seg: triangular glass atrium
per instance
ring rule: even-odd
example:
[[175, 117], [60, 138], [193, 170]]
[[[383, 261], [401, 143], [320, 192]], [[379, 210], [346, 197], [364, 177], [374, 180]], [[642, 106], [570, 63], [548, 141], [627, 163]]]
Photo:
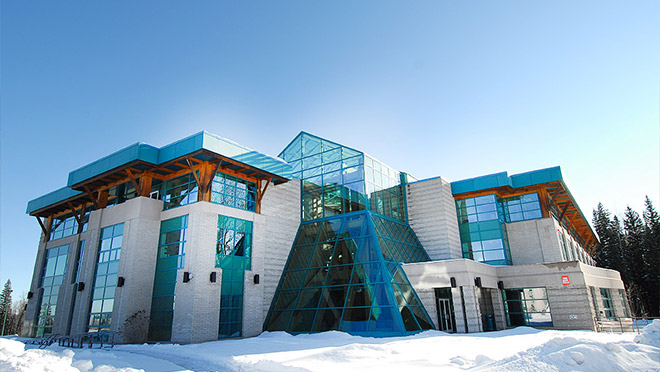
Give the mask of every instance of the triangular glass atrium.
[[292, 333], [302, 333], [338, 330], [354, 334], [377, 336], [399, 335], [433, 328], [431, 321], [401, 268], [401, 263], [428, 261], [429, 257], [408, 225], [405, 210], [405, 197], [400, 174], [360, 152], [302, 132], [280, 155], [294, 166], [294, 175], [302, 180], [302, 222], [295, 240], [264, 326], [266, 331], [286, 331]]

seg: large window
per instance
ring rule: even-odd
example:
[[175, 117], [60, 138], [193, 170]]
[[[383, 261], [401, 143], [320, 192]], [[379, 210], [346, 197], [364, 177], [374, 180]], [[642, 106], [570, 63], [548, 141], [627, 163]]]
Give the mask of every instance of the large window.
[[602, 300], [604, 314], [607, 319], [614, 319], [616, 316], [611, 294], [610, 289], [606, 288], [600, 288], [600, 292]]
[[252, 241], [252, 222], [235, 218], [219, 215], [218, 220], [216, 251], [216, 266], [222, 269], [221, 296], [218, 338], [237, 337], [241, 336], [242, 330], [243, 297], [244, 289], [244, 273], [246, 269], [250, 269]]
[[41, 337], [52, 333], [57, 302], [60, 287], [63, 283], [66, 270], [69, 245], [64, 245], [57, 247], [51, 248], [46, 251], [46, 260], [44, 264], [41, 281], [41, 287], [43, 291], [39, 308], [39, 313], [35, 328], [35, 337]]
[[109, 330], [111, 322], [112, 313], [114, 306], [114, 299], [118, 276], [118, 272], [123, 236], [124, 223], [119, 224], [102, 229], [93, 289], [92, 300], [88, 326], [88, 330], [92, 332], [98, 331]]
[[[75, 217], [71, 214], [66, 214], [54, 219], [49, 238], [50, 241], [54, 240], [73, 235], [78, 234], [79, 225]], [[82, 218], [83, 225], [82, 232], [85, 232], [87, 229], [87, 224], [89, 217], [89, 213], [91, 212], [91, 208], [88, 208], [84, 214]]]
[[506, 222], [513, 222], [534, 219], [541, 218], [542, 214], [537, 192], [523, 195], [511, 197], [504, 199], [506, 206]]
[[505, 309], [507, 320], [507, 325], [512, 326], [553, 327], [550, 309], [546, 288], [522, 288], [520, 289], [507, 289], [502, 291], [505, 305]]
[[164, 208], [165, 210], [197, 202], [198, 188], [194, 177], [192, 173], [190, 173], [168, 180], [163, 183], [163, 192]]
[[211, 202], [254, 212], [256, 209], [256, 191], [257, 187], [256, 183], [245, 180], [222, 173], [218, 172], [213, 180], [211, 195]]
[[160, 235], [156, 265], [149, 329], [149, 339], [155, 341], [165, 341], [170, 340], [174, 306], [175, 302], [175, 293], [178, 269], [183, 268], [185, 256], [186, 233], [188, 222], [188, 216], [186, 215], [161, 222]]
[[504, 220], [504, 213], [501, 200], [493, 194], [478, 197], [465, 199], [456, 201], [460, 235], [462, 245], [463, 257], [494, 265], [509, 265], [511, 262]]

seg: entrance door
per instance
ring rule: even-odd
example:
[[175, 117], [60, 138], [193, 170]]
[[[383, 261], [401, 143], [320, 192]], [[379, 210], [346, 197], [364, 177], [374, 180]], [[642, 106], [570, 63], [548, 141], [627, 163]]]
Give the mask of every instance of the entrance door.
[[452, 307], [451, 299], [443, 298], [437, 298], [438, 306], [438, 317], [439, 330], [444, 331], [451, 332], [455, 332], [454, 325], [453, 305]]

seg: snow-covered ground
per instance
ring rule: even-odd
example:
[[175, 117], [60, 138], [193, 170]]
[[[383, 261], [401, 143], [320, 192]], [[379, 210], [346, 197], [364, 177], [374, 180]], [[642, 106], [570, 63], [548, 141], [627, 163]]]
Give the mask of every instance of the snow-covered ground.
[[159, 372], [182, 371], [271, 371], [280, 372], [321, 371], [343, 372], [354, 371], [526, 371], [660, 371], [660, 319], [646, 327], [642, 335], [598, 333], [583, 331], [566, 331], [540, 330], [524, 327], [496, 332], [473, 334], [448, 334], [436, 331], [428, 331], [414, 336], [393, 338], [364, 338], [336, 332], [292, 336], [282, 332], [265, 333], [257, 337], [237, 340], [227, 340], [188, 345], [163, 344], [153, 345], [119, 345], [111, 349], [67, 349], [55, 345], [40, 350], [34, 345], [25, 345], [16, 337], [0, 338], [0, 371], [61, 371], [124, 372], [141, 370]]

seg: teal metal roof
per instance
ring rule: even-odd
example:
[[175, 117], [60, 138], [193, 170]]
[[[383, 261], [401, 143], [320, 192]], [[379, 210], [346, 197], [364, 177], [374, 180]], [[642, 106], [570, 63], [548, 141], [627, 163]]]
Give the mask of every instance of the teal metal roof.
[[136, 143], [70, 172], [68, 176], [67, 187], [55, 191], [28, 202], [27, 214], [47, 206], [60, 202], [81, 193], [70, 188], [72, 186], [127, 164], [138, 161], [154, 165], [159, 165], [200, 150], [205, 150], [214, 153], [283, 178], [290, 179], [292, 171], [290, 165], [281, 158], [275, 157], [260, 153], [232, 141], [210, 133], [203, 131], [190, 136], [160, 148], [142, 143]]
[[82, 193], [82, 192], [74, 190], [68, 187], [64, 187], [39, 197], [28, 202], [26, 212], [28, 214], [32, 212], [53, 204], [66, 200], [70, 198], [78, 195]]
[[284, 160], [257, 152], [227, 139], [203, 131], [160, 148], [142, 143], [134, 144], [69, 173], [67, 186], [72, 186], [93, 177], [134, 161], [141, 161], [155, 165], [159, 165], [200, 150], [206, 150], [276, 175], [285, 178], [291, 178], [291, 168]]
[[69, 173], [67, 186], [71, 186], [108, 171], [134, 161], [143, 161], [148, 163], [157, 164], [159, 149], [155, 147], [142, 143], [136, 143], [113, 153]]
[[451, 183], [452, 193], [457, 194], [482, 190], [504, 186], [508, 186], [516, 188], [556, 181], [563, 181], [560, 167], [558, 166], [508, 176], [508, 172], [502, 172], [454, 182]]

